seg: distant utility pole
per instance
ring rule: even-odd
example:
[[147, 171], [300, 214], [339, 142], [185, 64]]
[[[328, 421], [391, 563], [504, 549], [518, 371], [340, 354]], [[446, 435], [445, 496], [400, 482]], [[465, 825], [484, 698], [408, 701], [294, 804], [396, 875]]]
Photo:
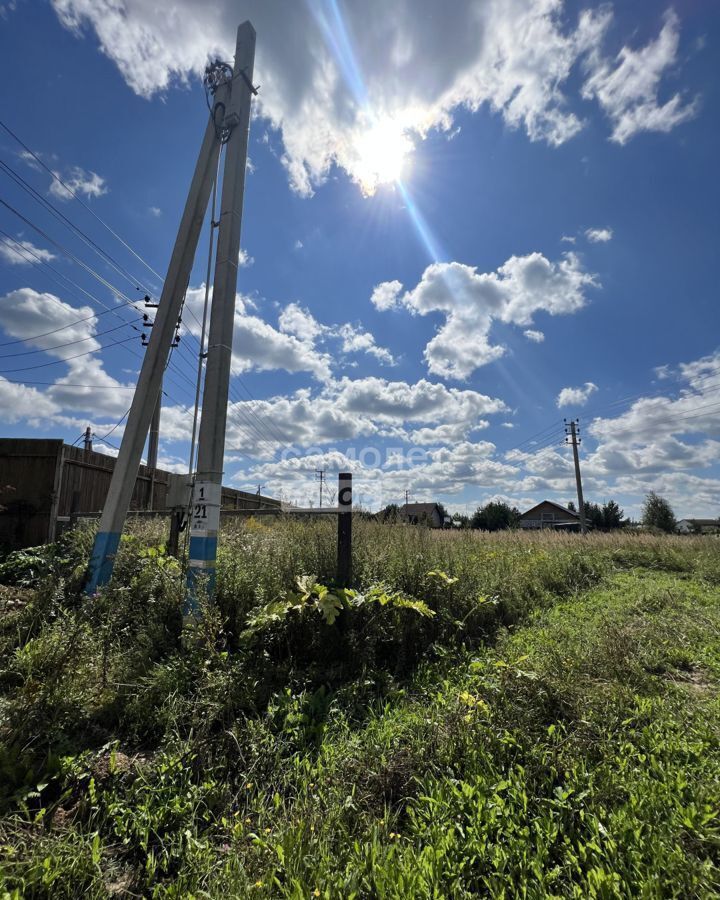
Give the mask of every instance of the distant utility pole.
[[407, 488], [404, 493], [405, 493], [405, 504], [406, 508], [408, 506], [409, 496], [409, 491]]
[[[151, 419], [160, 393], [163, 375], [174, 339], [182, 301], [190, 275], [222, 144], [228, 147], [223, 194], [223, 215], [226, 235], [222, 253], [218, 252], [218, 266], [223, 262], [219, 279], [216, 267], [215, 293], [219, 308], [213, 304], [205, 397], [208, 423], [203, 415], [205, 429], [203, 459], [198, 475], [209, 473], [207, 485], [212, 484], [210, 503], [205, 503], [205, 510], [212, 509], [201, 547], [197, 542], [201, 532], [196, 529], [194, 546], [199, 568], [207, 566], [214, 571], [216, 535], [219, 521], [219, 501], [228, 383], [230, 348], [232, 341], [232, 312], [221, 320], [220, 310], [234, 300], [236, 271], [239, 248], [240, 212], [229, 201], [230, 193], [237, 197], [237, 178], [244, 180], [245, 156], [236, 152], [240, 144], [246, 149], [255, 36], [253, 26], [247, 21], [238, 30], [236, 65], [232, 71], [221, 63], [208, 67], [206, 78], [213, 95], [213, 105], [196, 165], [161, 294], [132, 404], [89, 563], [86, 591], [92, 593], [110, 580]], [[215, 432], [221, 427], [220, 464], [216, 462], [218, 448], [214, 447], [208, 462], [208, 431]], [[234, 260], [230, 258], [233, 244], [235, 248]], [[217, 406], [222, 404], [222, 413], [218, 415]]]
[[266, 486], [263, 484], [258, 484], [257, 491], [257, 504], [258, 508], [260, 508], [262, 504], [261, 503], [261, 489]]
[[92, 451], [92, 431], [91, 426], [87, 426], [84, 437], [84, 451]]
[[322, 508], [323, 498], [323, 485], [325, 478], [325, 470], [320, 469], [316, 469], [315, 472], [316, 480], [320, 481], [319, 482], [319, 508]]
[[586, 535], [587, 529], [586, 525], [583, 493], [579, 461], [578, 444], [582, 441], [579, 437], [579, 420], [572, 420], [568, 423], [565, 419], [565, 429], [566, 435], [569, 435], [573, 450], [574, 462], [576, 481], [581, 533]]
[[226, 102], [223, 119], [225, 158], [213, 286], [213, 295], [208, 338], [206, 370], [198, 444], [197, 469], [193, 487], [190, 527], [188, 583], [190, 590], [186, 612], [197, 613], [193, 587], [198, 576], [205, 575], [209, 594], [214, 589], [225, 445], [225, 438], [231, 364], [243, 202], [252, 95], [257, 92], [252, 83], [256, 34], [249, 21], [238, 27], [235, 58], [231, 79], [230, 95]]

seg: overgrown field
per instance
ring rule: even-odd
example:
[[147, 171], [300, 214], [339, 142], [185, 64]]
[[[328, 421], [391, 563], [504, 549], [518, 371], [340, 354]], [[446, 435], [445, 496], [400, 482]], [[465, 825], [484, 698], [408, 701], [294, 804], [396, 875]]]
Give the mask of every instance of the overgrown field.
[[123, 541], [112, 586], [93, 599], [79, 589], [92, 535], [81, 530], [43, 552], [13, 555], [0, 564], [0, 835], [0, 897], [418, 898], [523, 897], [715, 897], [720, 891], [720, 548], [717, 538], [446, 533], [356, 521], [353, 593], [332, 590], [335, 544], [331, 523], [250, 523], [223, 532], [216, 606], [206, 607], [203, 623], [182, 633], [182, 585], [177, 562], [165, 555], [156, 526], [142, 525]]

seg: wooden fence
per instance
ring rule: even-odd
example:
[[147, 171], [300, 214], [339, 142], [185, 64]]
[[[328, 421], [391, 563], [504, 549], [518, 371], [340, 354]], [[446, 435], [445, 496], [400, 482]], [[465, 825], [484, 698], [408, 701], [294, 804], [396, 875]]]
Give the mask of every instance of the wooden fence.
[[[15, 549], [46, 543], [55, 539], [58, 519], [62, 520], [79, 512], [88, 513], [101, 511], [105, 501], [116, 459], [101, 453], [67, 445], [62, 440], [40, 439], [0, 439], [0, 547]], [[151, 493], [153, 498], [152, 509], [165, 511], [170, 473], [159, 469], [154, 471], [141, 464], [131, 500], [131, 510], [149, 509]], [[280, 501], [260, 495], [223, 487], [222, 506], [226, 509], [280, 508]]]

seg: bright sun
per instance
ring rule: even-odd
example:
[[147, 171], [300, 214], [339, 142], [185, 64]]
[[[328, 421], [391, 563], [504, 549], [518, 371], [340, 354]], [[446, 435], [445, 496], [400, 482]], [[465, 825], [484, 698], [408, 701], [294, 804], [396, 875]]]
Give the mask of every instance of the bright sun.
[[364, 134], [355, 141], [355, 149], [357, 154], [356, 173], [364, 193], [371, 195], [379, 185], [397, 181], [403, 174], [414, 146], [398, 123], [389, 118], [377, 122]]

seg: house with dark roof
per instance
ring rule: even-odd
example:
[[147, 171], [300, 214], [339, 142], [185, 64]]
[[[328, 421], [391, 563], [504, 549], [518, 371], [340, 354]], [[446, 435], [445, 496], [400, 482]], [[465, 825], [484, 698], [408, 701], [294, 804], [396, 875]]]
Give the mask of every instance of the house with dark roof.
[[442, 528], [446, 526], [446, 521], [449, 517], [444, 516], [444, 512], [438, 503], [412, 503], [404, 504], [400, 509], [400, 521], [406, 524], [419, 525], [425, 525], [435, 528]]
[[580, 516], [575, 512], [552, 501], [545, 500], [520, 515], [519, 527], [526, 529], [538, 529], [549, 528], [561, 530], [580, 531]]

